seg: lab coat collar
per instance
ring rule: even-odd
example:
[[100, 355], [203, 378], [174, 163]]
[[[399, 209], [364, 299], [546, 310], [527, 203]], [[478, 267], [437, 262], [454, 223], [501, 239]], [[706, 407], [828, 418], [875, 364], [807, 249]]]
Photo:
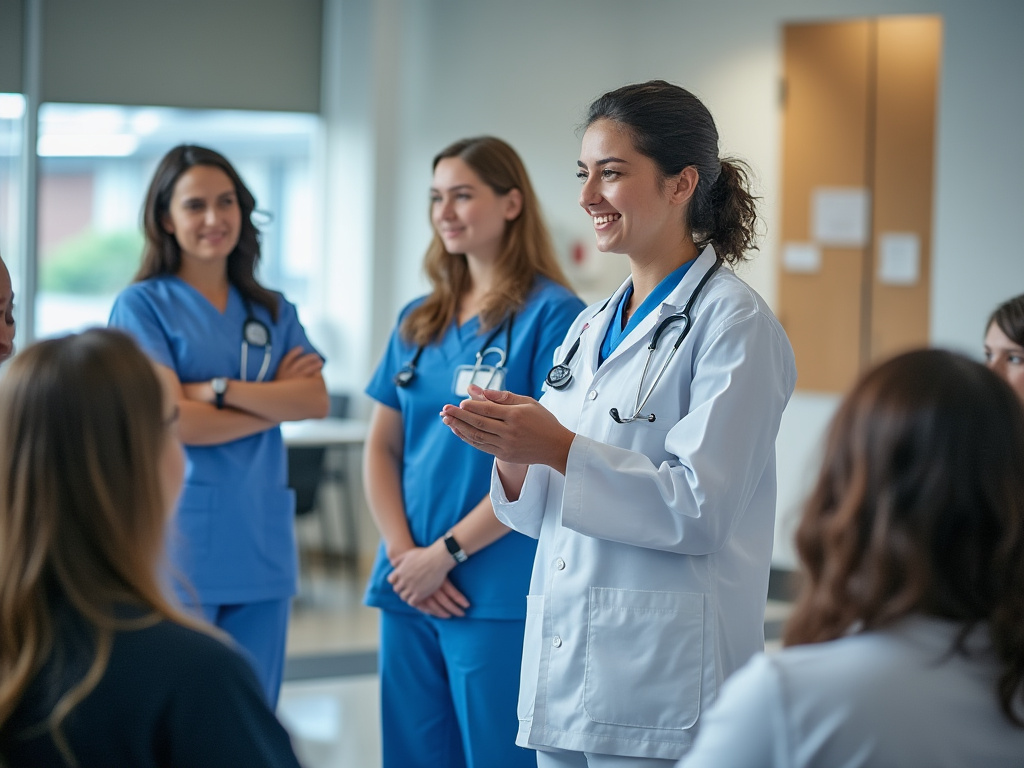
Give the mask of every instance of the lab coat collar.
[[[709, 245], [703, 249], [678, 285], [669, 294], [656, 311], [653, 311], [634, 328], [605, 361], [606, 365], [640, 343], [649, 343], [648, 339], [661, 321], [672, 314], [682, 311], [693, 290], [716, 261], [717, 255], [713, 247]], [[595, 332], [588, 341], [587, 358], [593, 370], [597, 370], [597, 355], [608, 328], [609, 323], [613, 321], [618, 303], [626, 289], [632, 282], [631, 278], [627, 278], [612, 296], [605, 307], [590, 323], [591, 327]], [[699, 298], [693, 309], [695, 316], [700, 303]]]

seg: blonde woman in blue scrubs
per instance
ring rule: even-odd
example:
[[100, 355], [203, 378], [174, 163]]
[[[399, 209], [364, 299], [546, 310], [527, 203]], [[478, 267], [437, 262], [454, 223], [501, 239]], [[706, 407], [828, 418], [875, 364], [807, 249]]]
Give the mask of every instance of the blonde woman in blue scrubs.
[[516, 703], [528, 584], [536, 543], [497, 522], [488, 497], [490, 458], [460, 442], [436, 417], [443, 405], [463, 400], [471, 383], [499, 385], [515, 392], [538, 395], [557, 344], [583, 305], [569, 290], [557, 262], [526, 171], [514, 150], [499, 138], [483, 137], [456, 142], [435, 157], [430, 216], [436, 233], [424, 260], [433, 291], [406, 306], [367, 392], [375, 401], [365, 456], [367, 493], [382, 539], [367, 593], [367, 604], [380, 608], [383, 768], [462, 768], [534, 766], [533, 752], [516, 747]]
[[256, 202], [230, 163], [220, 154], [202, 147], [183, 145], [172, 149], [160, 162], [147, 193], [144, 211], [145, 251], [135, 282], [116, 299], [109, 323], [132, 333], [176, 394], [180, 411], [180, 436], [187, 453], [186, 480], [175, 522], [177, 529], [172, 545], [173, 563], [189, 582], [179, 590], [184, 603], [197, 606], [208, 620], [231, 635], [249, 655], [271, 706], [276, 705], [282, 676], [290, 602], [297, 580], [293, 493], [287, 488], [287, 467], [279, 423], [326, 416], [329, 401], [321, 371], [323, 360], [308, 340], [291, 303], [258, 283], [254, 274], [260, 257], [259, 234], [251, 219]]

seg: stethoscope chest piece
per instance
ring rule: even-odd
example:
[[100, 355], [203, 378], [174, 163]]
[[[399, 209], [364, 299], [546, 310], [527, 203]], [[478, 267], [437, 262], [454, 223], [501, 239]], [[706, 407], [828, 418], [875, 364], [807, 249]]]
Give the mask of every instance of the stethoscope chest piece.
[[550, 369], [546, 376], [546, 381], [547, 385], [557, 390], [561, 390], [567, 387], [570, 383], [572, 379], [572, 372], [570, 367], [565, 364], [557, 364]]
[[414, 365], [405, 365], [393, 376], [393, 381], [396, 386], [404, 388], [409, 386], [415, 377], [415, 369]]
[[246, 343], [255, 346], [268, 346], [270, 338], [270, 332], [267, 326], [263, 322], [251, 317], [245, 321], [243, 328], [243, 337]]

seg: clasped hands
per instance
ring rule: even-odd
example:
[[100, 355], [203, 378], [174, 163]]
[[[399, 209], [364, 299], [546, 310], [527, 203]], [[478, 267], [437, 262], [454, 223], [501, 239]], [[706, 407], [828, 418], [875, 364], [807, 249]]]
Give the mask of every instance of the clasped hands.
[[469, 601], [446, 576], [455, 564], [443, 542], [439, 540], [425, 547], [413, 547], [389, 557], [394, 570], [387, 576], [387, 580], [400, 598], [412, 607], [432, 616], [440, 618], [460, 617], [465, 615], [465, 609], [469, 607]]
[[472, 384], [468, 389], [470, 397], [457, 405], [445, 405], [441, 412], [442, 421], [457, 436], [471, 446], [494, 456], [501, 462], [521, 465], [544, 464], [564, 474], [569, 451], [575, 434], [560, 424], [556, 417], [533, 398], [499, 390], [486, 390]]

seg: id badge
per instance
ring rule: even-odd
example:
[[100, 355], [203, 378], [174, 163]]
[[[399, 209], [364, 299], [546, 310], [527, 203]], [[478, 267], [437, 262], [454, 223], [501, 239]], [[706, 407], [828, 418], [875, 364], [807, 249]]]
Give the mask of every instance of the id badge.
[[502, 389], [505, 381], [505, 369], [487, 365], [474, 366], [470, 365], [464, 365], [456, 368], [453, 384], [453, 390], [456, 395], [464, 398], [469, 396], [468, 389], [471, 383], [485, 389]]

